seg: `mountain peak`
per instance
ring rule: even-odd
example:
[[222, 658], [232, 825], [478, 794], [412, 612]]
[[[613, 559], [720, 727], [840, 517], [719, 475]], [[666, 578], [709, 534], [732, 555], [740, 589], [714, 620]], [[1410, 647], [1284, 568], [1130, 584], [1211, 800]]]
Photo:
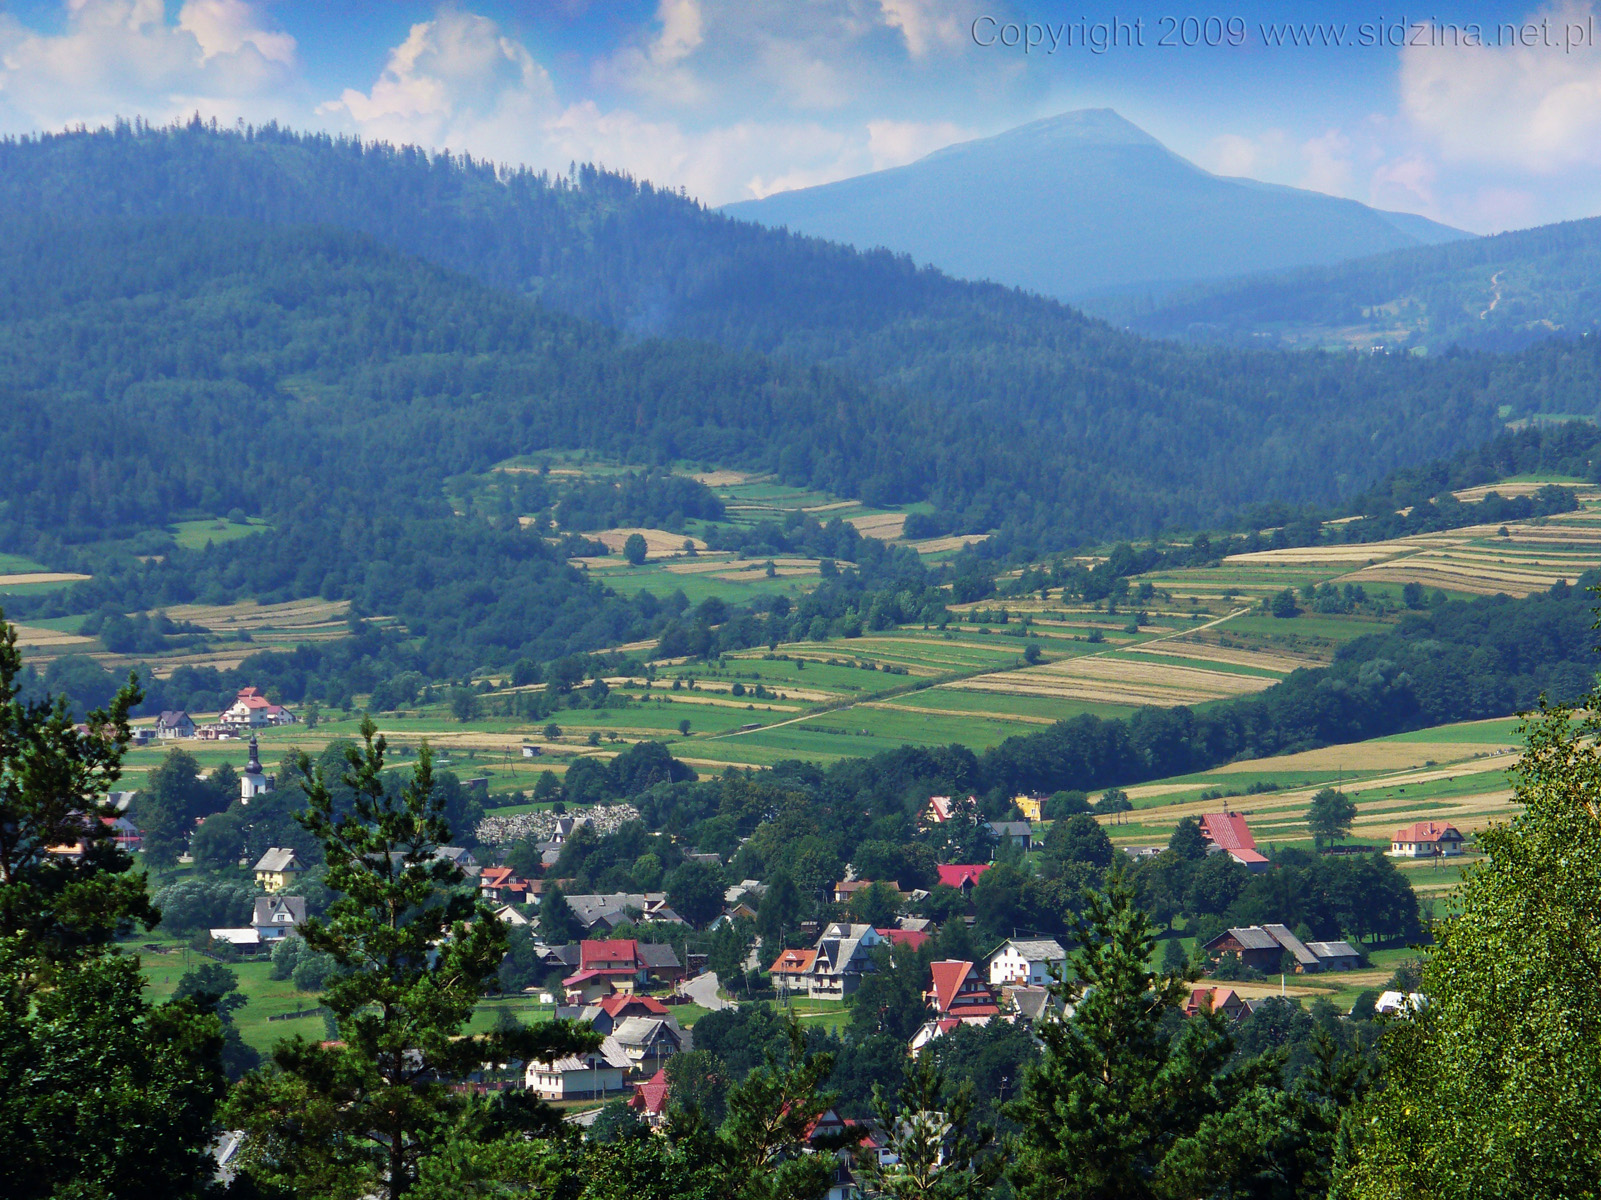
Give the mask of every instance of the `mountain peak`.
[[929, 162], [983, 148], [988, 150], [1037, 152], [1064, 151], [1086, 147], [1147, 147], [1166, 151], [1159, 141], [1109, 107], [1075, 110], [1036, 120], [995, 135], [949, 146], [928, 155], [921, 161]]

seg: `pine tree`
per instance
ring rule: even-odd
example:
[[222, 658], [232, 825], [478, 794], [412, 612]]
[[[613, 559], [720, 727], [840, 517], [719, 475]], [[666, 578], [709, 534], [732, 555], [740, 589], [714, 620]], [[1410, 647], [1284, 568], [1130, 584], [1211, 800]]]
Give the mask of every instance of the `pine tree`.
[[818, 1090], [833, 1070], [833, 1054], [806, 1052], [805, 1037], [796, 1016], [787, 1014], [788, 1056], [783, 1062], [772, 1055], [727, 1094], [727, 1117], [717, 1132], [728, 1196], [733, 1200], [813, 1200], [826, 1191], [838, 1166], [837, 1152], [848, 1144], [848, 1137], [813, 1137], [814, 1124], [836, 1102], [836, 1095]]
[[540, 901], [538, 922], [541, 935], [547, 945], [563, 945], [582, 939], [584, 932], [584, 927], [566, 900], [559, 886], [552, 885]]
[[[544, 1061], [598, 1045], [598, 1036], [562, 1021], [475, 1036], [461, 1035], [478, 1001], [492, 986], [506, 950], [506, 929], [463, 884], [460, 868], [435, 853], [451, 836], [434, 788], [431, 752], [424, 742], [411, 778], [397, 796], [382, 780], [385, 745], [369, 718], [361, 727], [365, 746], [347, 748], [343, 781], [352, 800], [338, 807], [323, 772], [303, 757], [299, 765], [310, 806], [299, 818], [321, 843], [328, 866], [327, 885], [339, 895], [325, 920], [311, 919], [300, 930], [308, 948], [331, 956], [339, 968], [324, 988], [324, 1004], [336, 1017], [341, 1042], [328, 1047], [295, 1038], [275, 1048], [272, 1069], [248, 1078], [231, 1098], [230, 1117], [251, 1134], [242, 1167], [259, 1182], [305, 1195], [359, 1196], [378, 1189], [392, 1200], [405, 1194], [416, 1177], [418, 1161], [445, 1138], [451, 1118], [465, 1103], [446, 1084], [485, 1065], [529, 1058]], [[521, 1110], [522, 1124], [532, 1128], [547, 1120], [532, 1104]], [[503, 1137], [519, 1123], [503, 1121], [492, 1133]]]
[[873, 1090], [873, 1106], [894, 1163], [882, 1166], [876, 1150], [856, 1150], [859, 1177], [872, 1193], [897, 1200], [982, 1200], [1001, 1175], [1003, 1160], [990, 1152], [994, 1142], [993, 1129], [972, 1123], [972, 1089], [970, 1080], [954, 1091], [948, 1088], [930, 1054], [912, 1062], [896, 1102], [888, 1099], [876, 1083]]
[[1080, 932], [1083, 947], [1072, 957], [1076, 980], [1053, 985], [1053, 992], [1074, 1008], [1071, 1016], [1051, 1013], [1035, 1027], [1046, 1049], [1041, 1063], [1027, 1074], [1022, 1096], [1006, 1110], [1023, 1127], [1008, 1175], [1019, 1196], [1042, 1200], [1116, 1196], [1128, 1200], [1196, 1195], [1189, 1177], [1181, 1184], [1169, 1157], [1178, 1143], [1196, 1133], [1206, 1118], [1232, 1109], [1247, 1090], [1261, 1082], [1261, 1071], [1248, 1069], [1222, 1074], [1232, 1048], [1220, 1014], [1206, 1013], [1184, 1022], [1178, 1034], [1169, 1033], [1165, 1017], [1185, 1004], [1194, 972], [1163, 976], [1149, 969], [1155, 939], [1149, 918], [1135, 906], [1132, 888], [1121, 873], [1111, 875], [1104, 894], [1091, 894]]
[[[112, 941], [138, 922], [150, 929], [160, 917], [149, 903], [145, 881], [99, 819], [112, 813], [105, 801], [129, 741], [128, 711], [141, 697], [132, 679], [106, 708], [87, 714], [87, 729], [79, 732], [64, 702], [24, 702], [17, 686], [22, 667], [14, 629], [0, 618], [0, 1145], [0, 1195], [16, 1200], [63, 1196], [112, 1196], [134, 1200], [198, 1196], [210, 1185], [213, 1114], [227, 1084], [221, 1066], [222, 1023], [203, 1001], [183, 1000], [157, 1006], [147, 1002], [137, 957], [120, 953]], [[50, 852], [63, 844], [81, 848], [73, 857]]]

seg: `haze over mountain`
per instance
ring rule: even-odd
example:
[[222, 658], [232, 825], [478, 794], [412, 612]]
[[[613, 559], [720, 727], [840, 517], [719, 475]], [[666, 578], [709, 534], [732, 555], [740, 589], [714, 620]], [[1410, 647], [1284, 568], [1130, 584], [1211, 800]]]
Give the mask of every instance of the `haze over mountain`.
[[993, 280], [1069, 301], [1114, 289], [1163, 285], [1348, 260], [1376, 253], [1461, 239], [1470, 235], [1412, 214], [1390, 213], [1320, 193], [1211, 174], [1182, 158], [1110, 109], [1090, 109], [1036, 121], [998, 135], [948, 147], [906, 166], [727, 206], [723, 211], [733, 216], [869, 249], [883, 246], [962, 278]]
[[1453, 345], [1499, 351], [1516, 349], [1547, 336], [1589, 334], [1601, 325], [1601, 217], [1433, 246], [1400, 250], [1347, 263], [1191, 286], [1156, 298], [1121, 296], [1099, 298], [1085, 307], [1116, 322], [1153, 335], [1266, 347], [1384, 347], [1438, 352]]

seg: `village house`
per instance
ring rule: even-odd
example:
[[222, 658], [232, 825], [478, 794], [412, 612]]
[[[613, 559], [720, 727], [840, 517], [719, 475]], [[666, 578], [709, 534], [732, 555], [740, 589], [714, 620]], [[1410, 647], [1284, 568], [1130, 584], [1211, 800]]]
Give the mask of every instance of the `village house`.
[[665, 1019], [676, 1025], [676, 1021], [667, 1006], [651, 996], [618, 993], [602, 998], [594, 1004], [585, 1006], [579, 1010], [561, 1009], [556, 1014], [558, 1018], [566, 1017], [591, 1026], [604, 1035], [613, 1034], [620, 1023], [631, 1017]]
[[880, 937], [893, 948], [905, 948], [915, 953], [932, 935], [926, 930], [888, 927], [875, 930]]
[[531, 1061], [525, 1068], [525, 1089], [547, 1100], [597, 1099], [622, 1090], [630, 1062], [625, 1050], [609, 1036], [598, 1049], [564, 1057], [552, 1062]]
[[1013, 804], [1025, 820], [1031, 823], [1039, 823], [1042, 819], [1043, 797], [1024, 795], [1013, 796]]
[[785, 949], [768, 969], [774, 989], [781, 995], [789, 995], [797, 992], [806, 993], [809, 989], [809, 981], [818, 951], [814, 949]]
[[280, 892], [293, 885], [305, 869], [292, 848], [273, 847], [267, 850], [253, 868], [255, 880], [268, 893]]
[[640, 1074], [650, 1074], [664, 1065], [666, 1060], [683, 1049], [686, 1035], [674, 1019], [650, 1016], [630, 1016], [619, 1022], [610, 1036], [623, 1050], [629, 1062], [631, 1071]]
[[952, 887], [961, 892], [964, 899], [970, 902], [973, 889], [981, 875], [990, 868], [988, 864], [944, 864], [937, 867], [939, 883]]
[[196, 737], [196, 725], [187, 712], [180, 710], [163, 710], [156, 723], [156, 736], [158, 740], [169, 740], [190, 739]]
[[824, 929], [816, 945], [816, 952], [807, 976], [808, 994], [813, 998], [842, 999], [853, 994], [859, 986], [862, 973], [873, 970], [870, 950], [883, 942], [873, 926], [836, 921]]
[[1184, 1008], [1185, 1016], [1195, 1016], [1205, 1011], [1213, 1011], [1235, 1020], [1241, 1019], [1250, 1012], [1245, 1000], [1231, 988], [1219, 986], [1193, 988]]
[[666, 1124], [669, 1087], [663, 1067], [647, 1080], [634, 1084], [634, 1092], [627, 1103], [647, 1126], [654, 1130], [660, 1129]]
[[1029, 821], [1014, 821], [987, 822], [988, 827], [995, 836], [998, 844], [1008, 842], [1026, 852], [1032, 848], [1032, 827]]
[[1200, 831], [1211, 852], [1223, 852], [1253, 873], [1265, 872], [1271, 865], [1268, 859], [1260, 853], [1246, 820], [1243, 815], [1224, 812], [1203, 815], [1200, 819]]
[[1060, 970], [1065, 963], [1066, 952], [1055, 939], [1014, 939], [1002, 943], [986, 960], [988, 981], [993, 988], [1007, 985], [1044, 987], [1051, 982], [1050, 970], [1054, 967]]
[[928, 801], [921, 815], [920, 820], [922, 824], [927, 825], [940, 824], [951, 819], [953, 811], [952, 798], [948, 796], [931, 796]]
[[252, 924], [261, 941], [277, 941], [295, 932], [307, 917], [306, 900], [298, 896], [285, 896], [280, 894], [259, 897], [255, 900]]
[[562, 981], [571, 1002], [593, 1003], [615, 992], [631, 992], [650, 981], [672, 983], [684, 977], [684, 971], [672, 946], [664, 943], [646, 943], [631, 939], [588, 940], [553, 949], [553, 957], [561, 966], [576, 967], [575, 971]]
[[963, 1024], [969, 1024], [982, 1027], [1000, 1012], [998, 998], [974, 962], [947, 960], [931, 964], [931, 988], [923, 994], [925, 1002], [934, 1013], [913, 1036], [908, 1047], [914, 1059], [931, 1042]]
[[1396, 830], [1392, 837], [1392, 845], [1388, 856], [1397, 857], [1416, 858], [1457, 856], [1463, 852], [1464, 836], [1454, 827], [1448, 824], [1434, 821], [1424, 821]]
[[835, 884], [832, 891], [833, 902], [837, 904], [847, 904], [856, 893], [870, 888], [874, 881], [857, 879], [841, 881]]
[[484, 867], [478, 874], [478, 884], [481, 897], [487, 901], [498, 904], [525, 903], [528, 898], [528, 882], [516, 876], [513, 868], [506, 866]]
[[297, 719], [288, 708], [271, 703], [255, 686], [239, 689], [235, 703], [219, 715], [219, 723], [235, 729], [256, 728], [294, 723]]

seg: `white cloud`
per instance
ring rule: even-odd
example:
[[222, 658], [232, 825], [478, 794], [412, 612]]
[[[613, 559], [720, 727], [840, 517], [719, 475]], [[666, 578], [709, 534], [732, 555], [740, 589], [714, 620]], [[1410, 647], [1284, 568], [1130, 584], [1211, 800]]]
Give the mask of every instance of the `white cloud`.
[[1337, 129], [1331, 129], [1319, 136], [1308, 140], [1299, 147], [1305, 169], [1298, 184], [1308, 189], [1333, 195], [1347, 196], [1352, 192], [1353, 174], [1351, 161], [1352, 145], [1350, 138]]
[[1421, 45], [1404, 49], [1401, 58], [1400, 83], [1403, 114], [1443, 157], [1453, 161], [1510, 167], [1537, 173], [1553, 173], [1578, 164], [1601, 164], [1601, 46], [1591, 45], [1568, 48], [1563, 45], [1565, 29], [1594, 30], [1600, 25], [1590, 3], [1566, 3], [1531, 14], [1529, 23], [1547, 22], [1554, 45], [1514, 46]]
[[920, 60], [936, 49], [957, 49], [967, 44], [974, 19], [981, 14], [978, 5], [969, 2], [955, 3], [950, 0], [879, 0], [885, 24], [899, 30], [912, 57]]
[[71, 0], [61, 33], [38, 34], [14, 18], [0, 15], [0, 111], [8, 124], [29, 128], [57, 128], [70, 123], [98, 124], [138, 114], [162, 122], [196, 111], [230, 120], [236, 115], [283, 115], [282, 88], [293, 76], [297, 48], [292, 36], [271, 30], [256, 8], [242, 0], [189, 0], [178, 9], [176, 24], [169, 21], [164, 0]]

